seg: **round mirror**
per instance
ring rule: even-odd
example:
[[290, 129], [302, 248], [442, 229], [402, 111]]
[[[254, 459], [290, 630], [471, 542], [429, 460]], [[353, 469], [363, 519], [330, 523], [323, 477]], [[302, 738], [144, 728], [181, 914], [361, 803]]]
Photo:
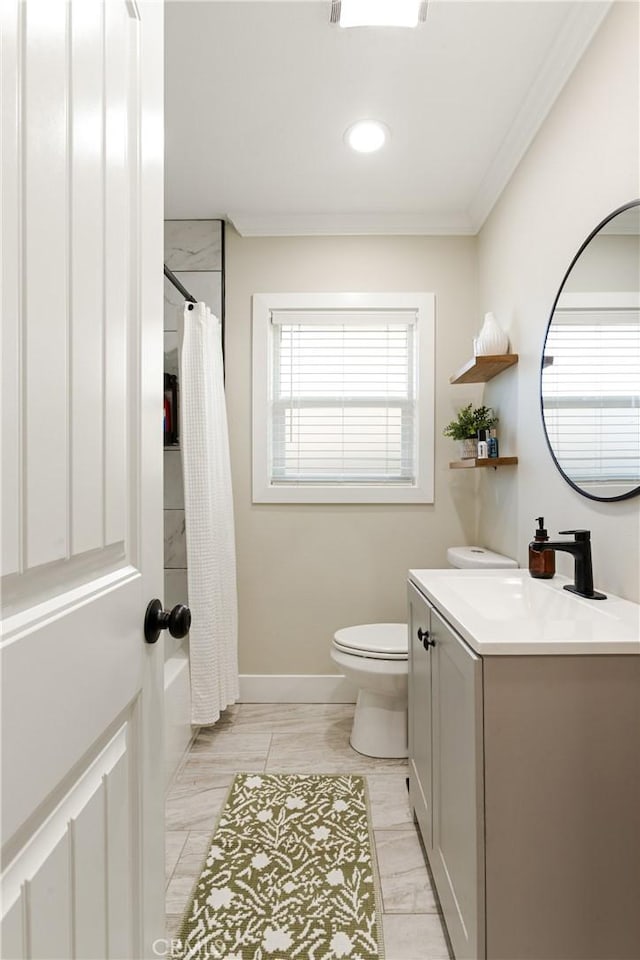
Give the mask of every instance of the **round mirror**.
[[541, 407], [548, 445], [557, 467], [572, 487], [591, 500], [622, 500], [640, 494], [640, 199], [617, 209], [591, 232], [571, 263], [556, 298], [547, 330], [541, 366]]

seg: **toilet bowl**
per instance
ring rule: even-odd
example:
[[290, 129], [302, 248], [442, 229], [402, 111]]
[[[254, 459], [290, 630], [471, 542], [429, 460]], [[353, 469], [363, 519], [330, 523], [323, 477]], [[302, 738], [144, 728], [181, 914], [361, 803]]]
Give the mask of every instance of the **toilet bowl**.
[[361, 754], [378, 758], [406, 758], [408, 753], [407, 735], [408, 644], [407, 623], [376, 623], [342, 628], [334, 634], [330, 655], [343, 674], [359, 689], [350, 740], [352, 747]]
[[[332, 659], [347, 679], [359, 689], [350, 740], [353, 748], [362, 754], [377, 758], [405, 758], [408, 754], [407, 730], [408, 682], [408, 629], [405, 623], [376, 623], [342, 628], [335, 633], [330, 654]], [[513, 568], [519, 566], [515, 560], [478, 546], [450, 547], [447, 552], [447, 561], [450, 566], [462, 569], [501, 568]]]

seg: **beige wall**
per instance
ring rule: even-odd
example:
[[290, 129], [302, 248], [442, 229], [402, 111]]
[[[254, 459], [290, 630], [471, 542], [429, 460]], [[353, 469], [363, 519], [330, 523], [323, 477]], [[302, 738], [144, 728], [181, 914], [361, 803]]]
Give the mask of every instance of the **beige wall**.
[[[478, 247], [482, 310], [492, 310], [508, 329], [521, 362], [513, 372], [488, 384], [484, 401], [510, 411], [508, 425], [502, 417], [501, 432], [511, 430], [520, 460], [517, 470], [481, 478], [480, 538], [489, 546], [527, 562], [527, 544], [533, 535], [534, 518], [542, 513], [551, 532], [581, 526], [592, 530], [595, 585], [634, 600], [640, 600], [640, 498], [614, 503], [592, 502], [570, 489], [556, 470], [546, 447], [539, 408], [539, 364], [550, 309], [569, 262], [587, 235], [609, 212], [639, 195], [639, 5], [625, 2], [615, 4], [481, 232]], [[571, 559], [558, 556], [558, 571], [571, 572]]]
[[[407, 237], [244, 239], [229, 227], [226, 244], [227, 396], [235, 503], [239, 590], [240, 672], [263, 674], [336, 674], [328, 655], [331, 636], [337, 628], [356, 623], [406, 620], [406, 575], [408, 568], [445, 566], [445, 551], [450, 544], [472, 542], [475, 536], [475, 477], [448, 470], [454, 446], [440, 434], [458, 405], [478, 397], [478, 388], [448, 387], [448, 376], [470, 356], [472, 337], [480, 323], [477, 311], [476, 242], [474, 238], [411, 238]], [[254, 292], [352, 291], [431, 290], [436, 296], [436, 431], [435, 501], [434, 505], [252, 505], [251, 499], [251, 297]]]
[[[448, 544], [479, 541], [526, 564], [534, 517], [543, 514], [551, 531], [580, 526], [592, 529], [596, 586], [640, 600], [640, 499], [610, 504], [592, 502], [574, 492], [559, 476], [546, 449], [538, 402], [539, 361], [550, 308], [570, 260], [592, 228], [611, 210], [638, 195], [638, 4], [617, 3], [553, 109], [478, 238], [326, 238], [244, 239], [228, 228], [226, 255], [227, 393], [235, 500], [240, 614], [240, 671], [246, 674], [334, 674], [327, 650], [335, 628], [359, 622], [405, 619], [405, 578], [408, 567], [443, 567]], [[426, 290], [436, 293], [436, 497], [434, 505], [251, 505], [251, 297], [254, 292]], [[520, 466], [494, 471], [449, 471], [453, 447], [440, 433], [459, 405], [481, 397], [499, 411], [501, 454], [518, 453]], [[509, 332], [521, 363], [485, 387], [449, 387], [447, 377], [471, 355], [471, 343], [486, 310], [492, 310]], [[558, 557], [558, 570], [570, 573], [571, 559]]]

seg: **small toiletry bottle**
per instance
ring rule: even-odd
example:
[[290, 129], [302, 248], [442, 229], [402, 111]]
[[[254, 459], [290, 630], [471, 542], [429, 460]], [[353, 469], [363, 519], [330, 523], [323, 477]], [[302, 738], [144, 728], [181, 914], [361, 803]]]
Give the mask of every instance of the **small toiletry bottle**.
[[488, 456], [487, 431], [483, 429], [478, 429], [477, 434], [478, 443], [477, 456], [480, 459], [486, 459]]
[[[537, 551], [532, 549], [532, 544], [529, 545], [529, 572], [532, 577], [542, 579], [551, 579], [555, 573], [555, 552], [551, 550]], [[544, 517], [536, 518], [539, 527], [535, 530], [534, 543], [544, 542], [549, 540], [547, 531], [544, 527]]]
[[495, 429], [491, 429], [489, 432], [489, 435], [487, 439], [488, 455], [489, 458], [497, 458], [499, 454], [498, 453], [498, 442]]

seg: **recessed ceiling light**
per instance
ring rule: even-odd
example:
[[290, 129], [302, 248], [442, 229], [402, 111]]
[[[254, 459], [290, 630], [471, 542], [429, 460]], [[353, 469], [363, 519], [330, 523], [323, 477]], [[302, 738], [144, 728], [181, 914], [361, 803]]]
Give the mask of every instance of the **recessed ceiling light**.
[[331, 22], [337, 22], [342, 27], [375, 26], [385, 26], [416, 27], [419, 21], [425, 21], [427, 4], [424, 0], [332, 0]]
[[355, 123], [348, 128], [345, 134], [345, 138], [350, 147], [358, 152], [365, 153], [370, 153], [379, 150], [384, 144], [387, 138], [389, 131], [387, 127], [379, 121], [371, 120], [363, 120]]

